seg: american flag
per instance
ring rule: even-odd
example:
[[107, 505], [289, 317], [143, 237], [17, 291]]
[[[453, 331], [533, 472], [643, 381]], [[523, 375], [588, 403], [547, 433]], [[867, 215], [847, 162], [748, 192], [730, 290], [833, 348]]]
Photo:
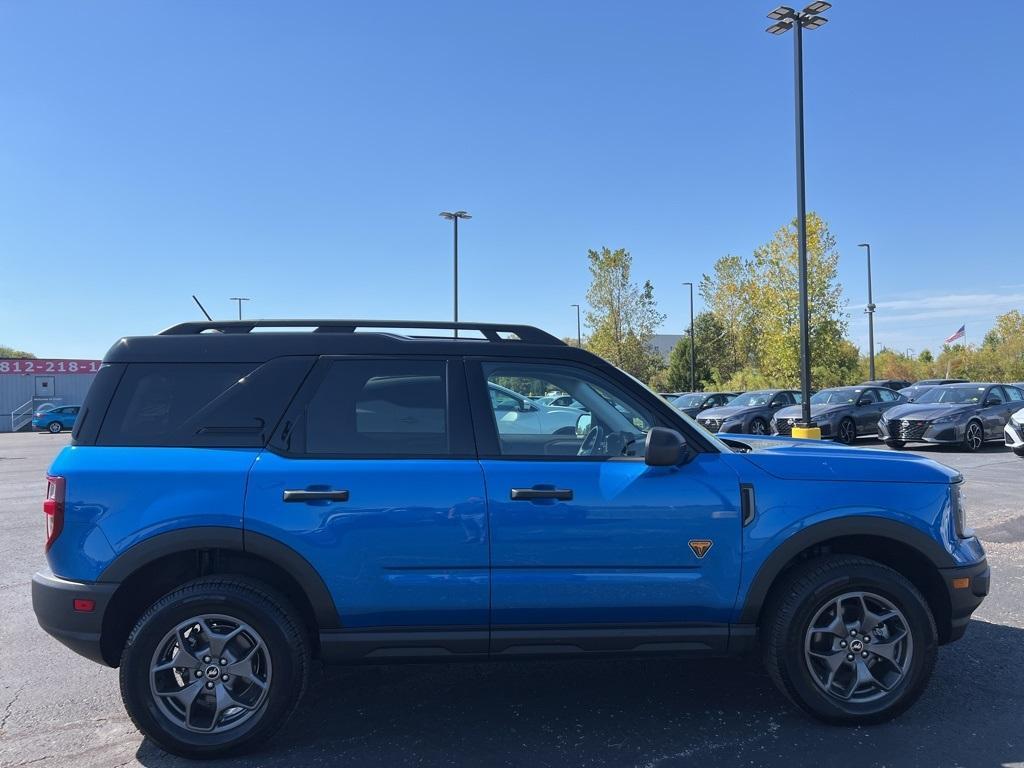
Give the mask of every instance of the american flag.
[[952, 343], [957, 340], [965, 337], [966, 333], [964, 324], [953, 334], [945, 339], [944, 343], [948, 344]]

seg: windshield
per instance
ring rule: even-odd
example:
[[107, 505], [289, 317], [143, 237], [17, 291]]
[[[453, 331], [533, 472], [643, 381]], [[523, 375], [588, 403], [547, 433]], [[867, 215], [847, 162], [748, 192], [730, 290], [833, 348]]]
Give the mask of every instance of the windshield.
[[980, 403], [985, 390], [985, 387], [969, 386], [939, 386], [929, 390], [919, 397], [915, 402], [922, 403], [972, 404]]
[[773, 391], [756, 391], [745, 393], [737, 396], [728, 402], [728, 407], [745, 407], [768, 405], [774, 393]]
[[856, 402], [862, 390], [854, 388], [840, 388], [836, 389], [829, 389], [823, 390], [813, 395], [810, 400], [810, 404], [852, 404]]
[[704, 399], [705, 395], [701, 393], [683, 395], [672, 401], [672, 404], [678, 408], [690, 408], [700, 406]]

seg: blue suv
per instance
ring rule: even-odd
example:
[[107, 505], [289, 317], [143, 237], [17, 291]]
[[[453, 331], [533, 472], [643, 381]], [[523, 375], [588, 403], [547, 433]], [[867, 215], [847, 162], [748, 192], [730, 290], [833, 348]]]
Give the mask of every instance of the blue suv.
[[[77, 419], [71, 441], [51, 466], [44, 508], [48, 569], [33, 578], [33, 602], [40, 626], [74, 651], [119, 670], [123, 701], [136, 726], [169, 752], [202, 758], [247, 749], [280, 729], [303, 695], [312, 659], [350, 663], [676, 654], [697, 657], [759, 652], [779, 691], [801, 709], [829, 723], [867, 724], [889, 719], [912, 705], [928, 683], [940, 645], [958, 639], [990, 586], [985, 553], [966, 525], [959, 474], [926, 458], [782, 438], [713, 436], [634, 379], [593, 355], [529, 326], [410, 322], [293, 320], [184, 323], [155, 336], [122, 339], [110, 349]], [[489, 392], [497, 386], [529, 397], [555, 390], [583, 405], [574, 430], [496, 406]]]

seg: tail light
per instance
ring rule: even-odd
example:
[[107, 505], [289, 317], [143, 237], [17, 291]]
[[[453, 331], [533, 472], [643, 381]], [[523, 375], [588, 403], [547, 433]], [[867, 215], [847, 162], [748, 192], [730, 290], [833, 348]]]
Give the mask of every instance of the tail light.
[[46, 536], [45, 551], [49, 551], [52, 545], [63, 529], [64, 521], [66, 484], [64, 478], [59, 476], [47, 476], [47, 486], [46, 497], [43, 504], [43, 508], [46, 526]]

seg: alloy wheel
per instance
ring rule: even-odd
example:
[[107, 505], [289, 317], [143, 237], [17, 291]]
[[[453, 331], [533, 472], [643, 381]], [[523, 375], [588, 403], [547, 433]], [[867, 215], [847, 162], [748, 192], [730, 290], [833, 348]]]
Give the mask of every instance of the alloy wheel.
[[838, 430], [838, 435], [840, 442], [848, 445], [854, 443], [856, 439], [856, 429], [854, 424], [848, 420], [844, 420], [840, 422]]
[[226, 615], [206, 614], [187, 619], [168, 632], [157, 646], [150, 665], [150, 691], [159, 709], [176, 724], [189, 731], [201, 733], [219, 733], [236, 728], [250, 719], [265, 701], [271, 684], [272, 668], [267, 646], [256, 630], [244, 622]]
[[762, 419], [756, 418], [751, 424], [751, 434], [758, 435], [765, 435], [769, 432], [766, 423]]
[[968, 424], [965, 436], [965, 443], [969, 450], [974, 451], [978, 450], [983, 445], [983, 436], [981, 428], [976, 421]]
[[814, 615], [805, 634], [804, 650], [806, 665], [815, 684], [827, 695], [846, 704], [865, 704], [883, 697], [893, 690], [906, 677], [913, 655], [913, 641], [907, 619], [891, 601], [875, 593], [860, 591], [845, 593], [829, 600]]

